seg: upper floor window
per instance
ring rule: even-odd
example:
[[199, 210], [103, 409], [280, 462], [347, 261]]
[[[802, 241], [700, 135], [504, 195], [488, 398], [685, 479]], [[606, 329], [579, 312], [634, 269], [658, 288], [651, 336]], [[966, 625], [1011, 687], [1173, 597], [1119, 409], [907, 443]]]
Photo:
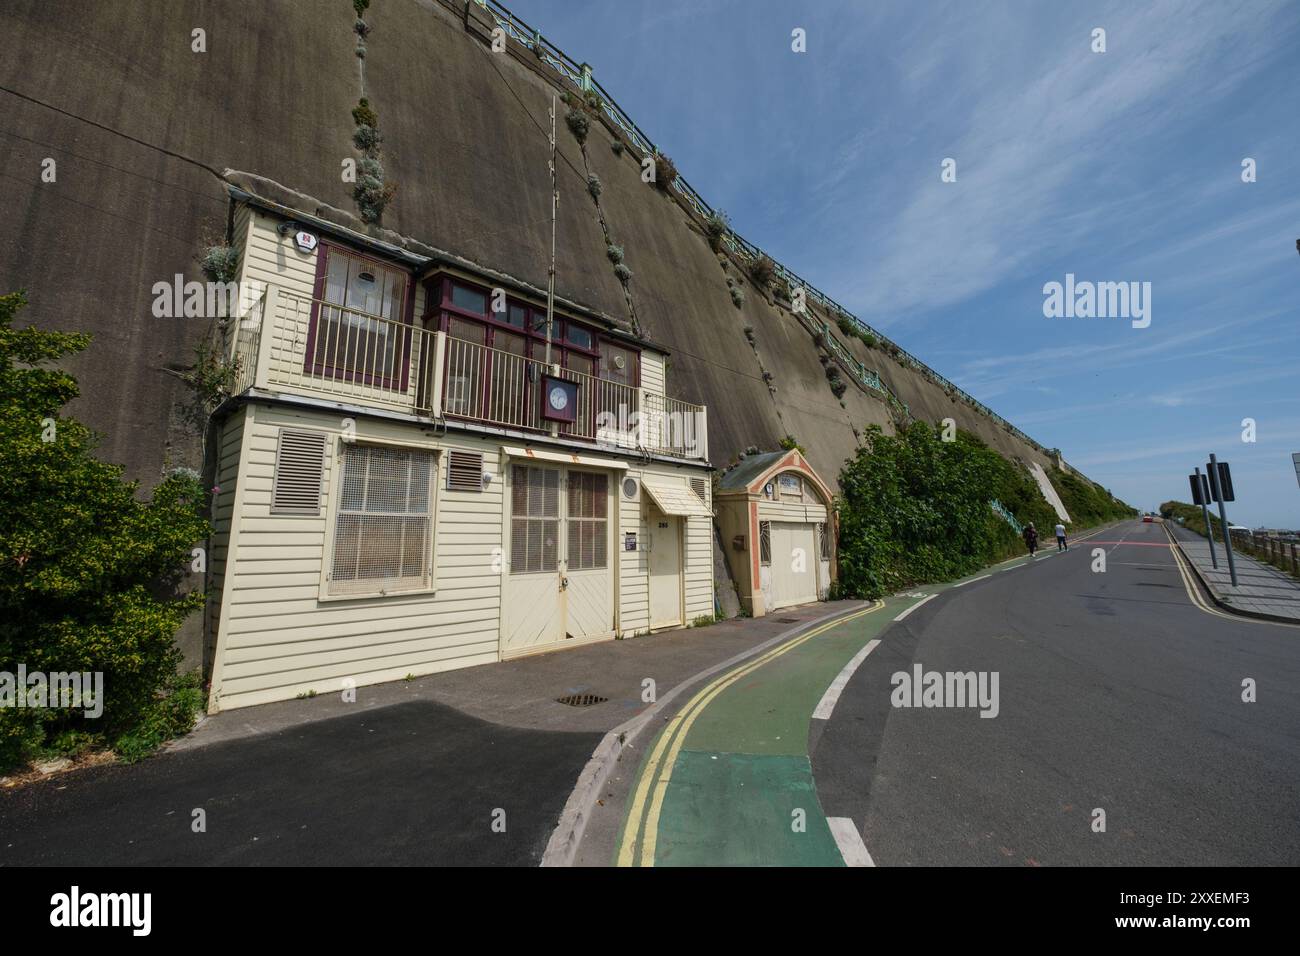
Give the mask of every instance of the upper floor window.
[[405, 388], [404, 364], [409, 335], [404, 323], [409, 277], [404, 271], [330, 245], [322, 245], [318, 267], [318, 301], [314, 304], [307, 351], [309, 371], [317, 374], [360, 381], [389, 388]]

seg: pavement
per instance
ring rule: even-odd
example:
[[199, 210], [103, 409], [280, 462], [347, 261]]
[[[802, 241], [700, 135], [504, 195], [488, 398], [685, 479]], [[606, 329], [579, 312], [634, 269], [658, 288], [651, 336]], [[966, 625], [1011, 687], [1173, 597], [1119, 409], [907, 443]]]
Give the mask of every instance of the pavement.
[[[757, 620], [745, 619], [610, 642], [359, 689], [354, 703], [332, 695], [221, 712], [157, 756], [135, 765], [112, 764], [57, 775], [30, 785], [0, 790], [0, 865], [251, 865], [376, 864], [537, 865], [576, 781], [607, 732], [650, 709], [645, 681], [652, 680], [656, 699], [698, 672], [854, 602], [787, 609]], [[588, 707], [566, 706], [557, 697], [586, 693], [607, 699]]]
[[1214, 549], [1218, 565], [1217, 569], [1211, 557], [1209, 540], [1172, 521], [1164, 523], [1185, 556], [1190, 560], [1218, 603], [1240, 613], [1300, 622], [1300, 580], [1247, 555], [1234, 551], [1233, 558], [1237, 571], [1238, 585], [1232, 584], [1223, 541], [1215, 540]]
[[[1295, 865], [1300, 858], [1300, 628], [1226, 615], [1205, 603], [1159, 525], [1127, 522], [1072, 541], [1070, 551], [1014, 561], [949, 586], [919, 588], [814, 635], [799, 637], [712, 680], [611, 779], [578, 855], [578, 863], [638, 865]], [[923, 671], [998, 677], [996, 716], [984, 718], [974, 706], [895, 706], [898, 676]]]

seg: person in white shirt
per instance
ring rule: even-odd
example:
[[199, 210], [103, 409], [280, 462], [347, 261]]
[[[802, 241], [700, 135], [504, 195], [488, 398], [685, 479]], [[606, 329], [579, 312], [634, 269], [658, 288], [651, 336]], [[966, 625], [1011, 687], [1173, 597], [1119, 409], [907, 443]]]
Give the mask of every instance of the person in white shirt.
[[1058, 546], [1058, 552], [1068, 550], [1068, 546], [1066, 540], [1066, 531], [1063, 523], [1057, 523], [1055, 527], [1055, 534]]

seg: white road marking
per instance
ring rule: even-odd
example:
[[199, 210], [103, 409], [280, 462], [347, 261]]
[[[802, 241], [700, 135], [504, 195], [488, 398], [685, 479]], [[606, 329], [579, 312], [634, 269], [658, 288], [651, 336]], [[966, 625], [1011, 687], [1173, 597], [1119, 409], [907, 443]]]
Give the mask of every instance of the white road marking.
[[854, 822], [850, 818], [830, 817], [827, 822], [846, 866], [853, 867], [874, 867], [875, 865], [862, 839]]
[[939, 595], [931, 594], [905, 610], [892, 620], [896, 622], [901, 621], [918, 608]]
[[834, 708], [843, 690], [857, 669], [865, 659], [879, 644], [880, 640], [872, 640], [849, 661], [836, 677], [823, 696], [812, 715], [812, 719], [827, 720], [831, 717]]
[[967, 584], [972, 583], [989, 578], [993, 575], [989, 574], [986, 574], [981, 576], [954, 584], [954, 588], [963, 586]]

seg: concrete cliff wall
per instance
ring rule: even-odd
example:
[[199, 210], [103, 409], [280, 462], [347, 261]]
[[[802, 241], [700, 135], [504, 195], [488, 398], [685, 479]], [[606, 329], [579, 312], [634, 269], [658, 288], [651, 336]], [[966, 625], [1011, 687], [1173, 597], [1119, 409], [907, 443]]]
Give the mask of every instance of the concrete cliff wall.
[[[106, 435], [102, 454], [149, 482], [168, 464], [197, 464], [199, 442], [178, 411], [188, 395], [175, 374], [193, 360], [193, 346], [208, 330], [197, 320], [154, 318], [151, 285], [176, 273], [199, 279], [196, 256], [226, 230], [229, 204], [220, 171], [230, 167], [261, 175], [339, 209], [356, 209], [340, 163], [354, 156], [351, 110], [363, 92], [379, 115], [387, 177], [399, 186], [382, 226], [544, 288], [549, 240], [548, 114], [558, 75], [516, 42], [504, 53], [490, 52], [490, 24], [480, 8], [426, 0], [373, 0], [365, 61], [357, 59], [350, 0], [270, 0], [258, 3], [10, 0], [0, 12], [0, 137], [9, 158], [0, 174], [0, 197], [12, 216], [0, 239], [0, 288], [27, 287], [33, 301], [23, 318], [46, 327], [89, 330], [95, 342], [74, 366], [85, 396], [73, 411]], [[881, 392], [850, 385], [841, 402], [832, 392], [807, 326], [747, 278], [739, 262], [713, 253], [696, 214], [679, 197], [642, 182], [637, 150], [614, 151], [614, 127], [594, 120], [584, 151], [565, 127], [561, 103], [557, 285], [561, 296], [630, 323], [671, 350], [668, 394], [708, 405], [712, 459], [723, 466], [750, 445], [772, 450], [786, 434], [802, 443], [812, 464], [832, 483], [867, 424], [891, 425], [897, 413]], [[875, 370], [917, 419], [952, 418], [1010, 458], [1050, 465], [1046, 454], [911, 366], [836, 333], [859, 360]], [[606, 256], [606, 228], [634, 275], [625, 290]], [[57, 161], [57, 182], [41, 182], [41, 161]], [[727, 276], [746, 290], [742, 307], [732, 305]], [[603, 183], [598, 205], [585, 188], [592, 173]], [[192, 52], [193, 30], [205, 30], [206, 53]]]

